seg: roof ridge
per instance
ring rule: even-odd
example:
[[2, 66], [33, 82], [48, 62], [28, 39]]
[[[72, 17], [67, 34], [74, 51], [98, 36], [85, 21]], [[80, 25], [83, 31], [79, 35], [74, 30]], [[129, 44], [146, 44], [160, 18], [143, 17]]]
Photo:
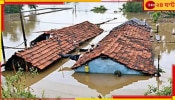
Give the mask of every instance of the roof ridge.
[[[110, 31], [115, 30], [125, 25], [134, 25], [134, 27], [136, 23], [138, 25], [139, 25], [144, 28], [148, 29], [152, 29], [151, 28], [148, 24], [147, 22], [141, 21], [140, 19], [133, 17], [135, 18], [132, 18], [129, 20], [123, 23], [118, 26], [115, 27]], [[138, 27], [138, 26], [137, 25], [137, 27]], [[147, 31], [148, 31], [149, 30], [147, 30]], [[134, 23], [135, 23], [135, 24], [134, 24]]]
[[[88, 62], [100, 56], [101, 55], [105, 55], [111, 59], [115, 60], [117, 62], [127, 66], [127, 67], [132, 69], [139, 70], [148, 74], [154, 74], [155, 71], [153, 67], [156, 67], [152, 64], [153, 60], [152, 57], [153, 55], [150, 50], [151, 50], [151, 44], [149, 40], [150, 39], [149, 36], [150, 27], [146, 24], [139, 20], [134, 18], [112, 29], [109, 34], [105, 36], [102, 40], [97, 43], [99, 43], [99, 47], [94, 48], [93, 51], [84, 54], [71, 68], [73, 69], [79, 67]], [[136, 57], [139, 56], [140, 54], [142, 58], [145, 58], [140, 61], [143, 62], [145, 61], [148, 64], [144, 65], [144, 69], [145, 68], [144, 70], [142, 64], [139, 63], [138, 66], [135, 66], [135, 63], [138, 62]], [[141, 53], [144, 49], [145, 53]]]

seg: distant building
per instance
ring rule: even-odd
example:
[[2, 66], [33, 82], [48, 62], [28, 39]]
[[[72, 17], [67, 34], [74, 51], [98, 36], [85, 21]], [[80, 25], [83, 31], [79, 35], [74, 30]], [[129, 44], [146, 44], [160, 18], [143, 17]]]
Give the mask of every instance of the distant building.
[[134, 74], [138, 75], [143, 74], [155, 74], [156, 70], [155, 66], [154, 65], [153, 55], [151, 46], [150, 37], [150, 31], [151, 29], [146, 22], [144, 22], [136, 18], [134, 18], [112, 29], [108, 35], [99, 42], [99, 46], [95, 48], [90, 52], [86, 52], [72, 67], [76, 72], [87, 72], [87, 66], [88, 68], [88, 72], [91, 73], [112, 73], [119, 72], [122, 74]]

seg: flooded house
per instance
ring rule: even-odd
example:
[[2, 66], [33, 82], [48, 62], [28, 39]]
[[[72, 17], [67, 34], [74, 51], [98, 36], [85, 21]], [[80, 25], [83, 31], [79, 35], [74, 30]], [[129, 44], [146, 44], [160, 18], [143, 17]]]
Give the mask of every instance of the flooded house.
[[93, 38], [103, 32], [103, 29], [99, 28], [98, 26], [87, 21], [71, 26], [60, 29], [56, 29], [45, 32], [33, 41], [31, 47], [27, 48], [27, 49], [16, 52], [15, 53], [11, 58], [9, 58], [5, 66], [5, 69], [8, 70], [18, 70], [19, 67], [21, 67], [26, 70], [27, 70], [32, 67], [41, 70], [45, 69], [45, 68], [62, 58], [59, 54], [66, 54], [71, 52], [77, 48], [80, 44], [88, 40]]
[[154, 67], [154, 62], [151, 44], [150, 39], [150, 32], [151, 28], [147, 23], [136, 18], [134, 18], [112, 29], [106, 37], [101, 40], [98, 44], [98, 46], [81, 56], [80, 58], [71, 68], [75, 70], [75, 72], [99, 73], [126, 74], [141, 75], [146, 74], [151, 75], [155, 74], [156, 70], [155, 65]]

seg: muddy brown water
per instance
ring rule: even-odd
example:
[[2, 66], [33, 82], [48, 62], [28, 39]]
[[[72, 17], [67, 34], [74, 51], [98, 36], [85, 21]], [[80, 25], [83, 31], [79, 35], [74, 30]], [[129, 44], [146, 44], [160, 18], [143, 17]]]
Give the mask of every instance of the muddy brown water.
[[[167, 79], [172, 77], [172, 66], [175, 62], [174, 56], [175, 54], [175, 43], [166, 43], [175, 41], [175, 36], [171, 35], [172, 30], [175, 28], [175, 23], [164, 22], [160, 24], [160, 30], [161, 42], [154, 41], [152, 44], [154, 55], [155, 65], [157, 68], [157, 56], [160, 55], [160, 67], [166, 72], [159, 78], [152, 77], [148, 76], [123, 76], [119, 78], [109, 74], [95, 74], [75, 73], [69, 68], [76, 62], [68, 59], [63, 59], [54, 64], [41, 72], [40, 71], [39, 75], [31, 79], [31, 75], [27, 74], [26, 86], [30, 86], [33, 90], [33, 92], [39, 96], [41, 96], [43, 90], [45, 91], [46, 97], [75, 97], [96, 97], [100, 94], [106, 97], [110, 97], [113, 95], [143, 95], [146, 91], [148, 89], [148, 85], [152, 85], [156, 87], [161, 87], [168, 84]], [[76, 13], [71, 10], [57, 12], [34, 16], [26, 17], [24, 22], [28, 47], [30, 42], [42, 33], [33, 33], [39, 31], [43, 31], [57, 28], [61, 28], [85, 21], [87, 20], [93, 23], [99, 23], [117, 17], [118, 19], [99, 26], [105, 30], [105, 32], [90, 41], [86, 42], [81, 48], [88, 48], [90, 43], [96, 43], [106, 36], [111, 29], [121, 24], [131, 18], [136, 17], [141, 19], [145, 19], [150, 24], [154, 30], [155, 28], [155, 23], [152, 23], [150, 16], [147, 12], [143, 13], [126, 13], [124, 14], [120, 12], [114, 13], [114, 11], [119, 9], [123, 3], [122, 2], [118, 3], [77, 3], [76, 5], [77, 9]], [[18, 18], [18, 14], [14, 14], [12, 15], [6, 15], [5, 22], [5, 30], [3, 33], [3, 37], [5, 46], [8, 46], [20, 48], [24, 48], [24, 44], [20, 45], [23, 42], [22, 33], [19, 20]], [[103, 5], [109, 9], [104, 14], [94, 13], [90, 11], [93, 7]], [[7, 59], [10, 58], [13, 53], [22, 49], [5, 49]], [[54, 7], [60, 7], [59, 5], [40, 5], [39, 8]], [[67, 3], [61, 7], [74, 7], [75, 3]], [[13, 72], [9, 71], [3, 72], [3, 76], [12, 75]], [[35, 13], [43, 12], [44, 11], [32, 12]], [[31, 13], [24, 13], [25, 16]], [[77, 51], [73, 53], [78, 53]]]
[[103, 95], [109, 94], [112, 91], [118, 89], [123, 88], [123, 87], [138, 81], [145, 80], [147, 80], [151, 77], [147, 76], [137, 76], [133, 75], [133, 76], [128, 75], [124, 75], [121, 77], [116, 77], [115, 75], [109, 74], [103, 75], [105, 74], [95, 74], [79, 73], [75, 73], [72, 75], [78, 82], [88, 85], [88, 87], [92, 89], [96, 89], [97, 91]]

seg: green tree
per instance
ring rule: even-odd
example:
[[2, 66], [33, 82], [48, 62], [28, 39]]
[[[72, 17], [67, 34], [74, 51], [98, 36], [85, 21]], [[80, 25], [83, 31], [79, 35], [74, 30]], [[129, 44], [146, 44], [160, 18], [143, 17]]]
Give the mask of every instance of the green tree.
[[[22, 11], [22, 9], [24, 5], [5, 5], [5, 13], [19, 13], [19, 7]], [[27, 6], [31, 9], [36, 9], [37, 7], [37, 5], [29, 5]]]
[[137, 12], [135, 13], [139, 12], [143, 12], [143, 9], [142, 2], [128, 2], [125, 4], [123, 4], [123, 6], [122, 10], [125, 12]]

